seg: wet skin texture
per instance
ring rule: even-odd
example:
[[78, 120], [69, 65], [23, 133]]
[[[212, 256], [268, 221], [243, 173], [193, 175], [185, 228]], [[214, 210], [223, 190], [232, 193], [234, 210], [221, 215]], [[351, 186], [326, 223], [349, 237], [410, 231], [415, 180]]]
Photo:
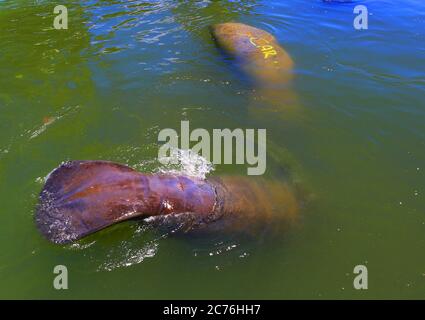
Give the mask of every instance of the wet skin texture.
[[274, 37], [269, 33], [260, 29], [240, 23], [224, 23], [211, 26], [210, 30], [218, 46], [228, 54], [238, 59], [241, 63], [243, 70], [246, 72], [261, 85], [268, 85], [285, 84], [292, 78], [291, 72], [294, 64], [288, 53], [279, 45]]
[[257, 225], [259, 221], [293, 220], [298, 210], [298, 205], [294, 195], [287, 185], [248, 177], [227, 177], [202, 180], [191, 177], [155, 174], [143, 174], [121, 164], [103, 161], [73, 161], [62, 164], [50, 174], [41, 193], [36, 213], [36, 224], [41, 233], [49, 240], [56, 243], [67, 243], [81, 238], [113, 224], [133, 218], [162, 217], [173, 216], [178, 218], [179, 223], [184, 220], [187, 230], [202, 228], [218, 221], [222, 222], [219, 227], [231, 230], [240, 230]]
[[226, 54], [235, 59], [240, 68], [252, 81], [258, 90], [261, 97], [278, 111], [282, 111], [296, 104], [296, 96], [292, 91], [290, 86], [293, 75], [294, 62], [290, 56], [278, 43], [274, 36], [263, 30], [241, 23], [223, 23], [211, 26], [210, 31], [218, 47], [223, 50]]

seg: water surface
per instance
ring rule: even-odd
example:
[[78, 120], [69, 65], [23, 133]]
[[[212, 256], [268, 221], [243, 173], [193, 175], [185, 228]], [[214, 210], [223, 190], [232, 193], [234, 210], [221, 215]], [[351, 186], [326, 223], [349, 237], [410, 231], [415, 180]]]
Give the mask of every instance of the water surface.
[[[0, 1], [0, 298], [381, 298], [425, 298], [425, 102], [425, 4], [420, 0], [399, 2], [370, 0], [332, 4], [317, 0], [269, 1], [68, 1], [69, 30], [53, 30], [55, 1]], [[52, 245], [42, 238], [34, 226], [34, 208], [45, 176], [62, 161], [80, 159], [102, 159], [125, 163], [141, 171], [152, 172], [161, 168], [155, 160], [158, 151], [157, 134], [163, 128], [180, 128], [180, 120], [190, 120], [191, 128], [266, 128], [268, 133], [268, 176], [280, 177], [285, 170], [310, 194], [311, 201], [302, 211], [299, 224], [287, 232], [272, 236], [261, 234], [253, 238], [239, 236], [177, 237], [133, 221], [117, 225], [69, 246]], [[217, 50], [208, 31], [209, 24], [238, 20], [273, 33], [295, 61], [295, 90], [299, 98], [300, 112], [294, 117], [277, 117], [273, 114], [250, 112], [261, 104], [252, 100], [252, 87]], [[54, 265], [67, 265], [69, 273], [69, 291], [55, 291], [52, 286]], [[369, 272], [369, 290], [353, 290], [353, 267], [359, 264], [367, 265]], [[369, 10], [369, 29], [360, 31], [353, 29], [353, 9], [356, 4], [366, 5]], [[217, 165], [213, 174], [244, 174], [247, 168], [235, 165]]]

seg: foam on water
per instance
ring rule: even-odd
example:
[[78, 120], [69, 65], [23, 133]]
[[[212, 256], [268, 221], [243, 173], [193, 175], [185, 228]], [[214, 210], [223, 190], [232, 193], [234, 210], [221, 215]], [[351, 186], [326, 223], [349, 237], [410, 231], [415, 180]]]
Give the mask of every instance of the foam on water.
[[179, 175], [185, 175], [190, 177], [194, 177], [200, 179], [205, 179], [210, 172], [214, 170], [214, 165], [202, 156], [191, 150], [187, 150], [175, 148], [171, 148], [171, 153], [170, 157], [159, 158], [159, 162], [163, 165], [157, 169], [158, 173], [168, 173]]

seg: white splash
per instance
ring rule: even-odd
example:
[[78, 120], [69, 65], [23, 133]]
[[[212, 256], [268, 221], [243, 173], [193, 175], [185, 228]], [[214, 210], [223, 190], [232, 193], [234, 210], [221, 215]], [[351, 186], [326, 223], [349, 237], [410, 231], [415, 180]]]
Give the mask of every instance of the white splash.
[[111, 271], [118, 268], [127, 267], [138, 264], [145, 260], [146, 258], [150, 258], [154, 257], [158, 250], [158, 242], [151, 241], [143, 246], [142, 248], [138, 249], [132, 249], [124, 251], [124, 256], [120, 257], [120, 259], [116, 261], [108, 261], [100, 265], [98, 269], [99, 270]]
[[152, 228], [147, 225], [139, 225], [132, 235], [130, 239], [124, 240], [117, 245], [115, 245], [107, 250], [106, 260], [100, 264], [97, 270], [100, 271], [111, 271], [120, 268], [128, 267], [142, 263], [145, 259], [152, 258], [157, 254], [160, 240], [166, 238], [169, 234], [164, 234], [154, 237], [155, 238], [146, 239], [146, 232]]
[[209, 173], [214, 170], [214, 165], [205, 158], [189, 149], [189, 150], [178, 149], [170, 147], [171, 152], [171, 156], [158, 159], [160, 163], [168, 163], [168, 165], [163, 165], [157, 169], [157, 172], [162, 173], [168, 173], [179, 175], [184, 175], [197, 178], [204, 180]]

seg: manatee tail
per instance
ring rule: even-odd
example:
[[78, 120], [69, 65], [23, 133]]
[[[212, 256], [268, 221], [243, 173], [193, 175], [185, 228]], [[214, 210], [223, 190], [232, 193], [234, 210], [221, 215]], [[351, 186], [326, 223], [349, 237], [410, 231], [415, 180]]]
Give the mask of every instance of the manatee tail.
[[202, 214], [213, 213], [216, 200], [214, 186], [203, 181], [182, 176], [142, 174], [126, 166], [110, 162], [100, 161], [73, 161], [62, 164], [50, 174], [41, 192], [35, 218], [38, 228], [45, 237], [54, 243], [66, 243], [83, 237], [118, 222], [138, 217], [145, 217], [184, 212], [196, 212]]
[[158, 217], [188, 213], [197, 218], [196, 225], [206, 225], [223, 217], [230, 217], [232, 230], [242, 229], [255, 225], [259, 221], [277, 221], [279, 217], [289, 221], [295, 217], [298, 208], [296, 199], [288, 186], [282, 183], [266, 181], [249, 177], [226, 177], [203, 180], [182, 176], [151, 174], [143, 174], [121, 164], [103, 161], [73, 161], [62, 164], [50, 174], [41, 193], [35, 217], [38, 229], [47, 239], [55, 243], [67, 243], [81, 238], [118, 222], [134, 218]]

